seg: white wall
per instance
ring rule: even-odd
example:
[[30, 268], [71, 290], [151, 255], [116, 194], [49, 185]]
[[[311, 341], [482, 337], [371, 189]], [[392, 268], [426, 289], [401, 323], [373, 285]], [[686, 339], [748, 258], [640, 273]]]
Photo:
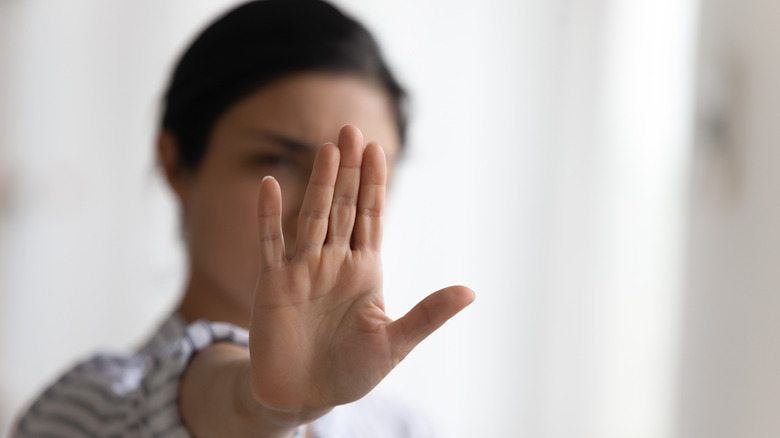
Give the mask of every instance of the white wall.
[[550, 185], [552, 198], [550, 257], [547, 268], [549, 282], [542, 293], [540, 392], [542, 403], [540, 429], [530, 436], [563, 437], [663, 437], [672, 435], [675, 410], [675, 372], [681, 283], [687, 172], [691, 118], [692, 77], [697, 5], [695, 1], [615, 1], [569, 1], [565, 16], [570, 25], [561, 30], [562, 45], [555, 83], [559, 108], [553, 117], [556, 140]]
[[[343, 0], [336, 2], [366, 22], [376, 33], [396, 70], [414, 96], [409, 155], [394, 186], [385, 244], [386, 294], [390, 314], [398, 317], [425, 294], [449, 284], [463, 283], [477, 290], [477, 302], [418, 348], [381, 386], [447, 422], [456, 437], [651, 437], [668, 431], [679, 273], [676, 269], [682, 209], [678, 199], [684, 179], [686, 105], [693, 20], [692, 1], [564, 0], [539, 2], [507, 0], [479, 1]], [[8, 199], [0, 213], [0, 430], [6, 430], [10, 415], [71, 362], [101, 346], [127, 350], [137, 343], [173, 305], [182, 275], [175, 212], [153, 168], [151, 145], [159, 95], [172, 60], [193, 32], [230, 0], [124, 2], [29, 0], [0, 2], [0, 154], [7, 165]]]

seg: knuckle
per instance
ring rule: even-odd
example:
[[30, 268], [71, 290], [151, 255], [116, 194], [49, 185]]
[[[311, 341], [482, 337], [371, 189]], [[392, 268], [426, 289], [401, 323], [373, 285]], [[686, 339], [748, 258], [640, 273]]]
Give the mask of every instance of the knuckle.
[[334, 206], [352, 206], [356, 204], [357, 200], [356, 196], [352, 195], [344, 194], [335, 195], [332, 202]]
[[278, 242], [283, 240], [283, 233], [279, 232], [268, 232], [259, 236], [259, 238], [260, 242], [267, 243], [271, 243]]
[[301, 216], [309, 219], [319, 221], [323, 220], [327, 220], [329, 216], [329, 212], [324, 210], [309, 208], [311, 209], [306, 209], [301, 211]]
[[359, 215], [373, 219], [382, 217], [383, 213], [382, 209], [375, 207], [366, 207], [358, 209], [358, 213]]

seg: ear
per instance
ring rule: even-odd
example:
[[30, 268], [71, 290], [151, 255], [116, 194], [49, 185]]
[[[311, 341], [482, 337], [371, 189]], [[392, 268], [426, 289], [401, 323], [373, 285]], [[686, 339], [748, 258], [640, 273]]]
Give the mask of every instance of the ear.
[[168, 131], [162, 130], [159, 135], [157, 142], [157, 158], [164, 172], [169, 186], [173, 191], [179, 202], [183, 204], [189, 175], [189, 171], [180, 161], [180, 156], [177, 141], [174, 135]]

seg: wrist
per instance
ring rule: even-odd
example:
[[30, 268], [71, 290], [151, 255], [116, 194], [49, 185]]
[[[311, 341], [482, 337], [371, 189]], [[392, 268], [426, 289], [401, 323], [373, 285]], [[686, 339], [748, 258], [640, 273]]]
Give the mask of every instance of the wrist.
[[239, 369], [236, 374], [237, 378], [235, 381], [236, 387], [235, 393], [238, 397], [237, 402], [237, 409], [241, 410], [249, 418], [262, 419], [264, 424], [272, 428], [282, 430], [288, 430], [292, 427], [294, 431], [298, 427], [308, 424], [330, 412], [333, 408], [318, 408], [318, 409], [302, 407], [298, 409], [282, 409], [268, 404], [255, 394], [252, 383], [252, 366], [247, 353], [247, 360], [242, 361], [237, 365]]
[[289, 438], [294, 437], [299, 426], [306, 423], [301, 415], [284, 412], [274, 411], [255, 400], [250, 389], [249, 382], [251, 369], [248, 350], [242, 347], [225, 343], [218, 343], [203, 349], [191, 360], [182, 379], [180, 405], [183, 420], [194, 436], [202, 437], [244, 437]]
[[[236, 421], [232, 436], [259, 436], [272, 438], [291, 438], [300, 436], [296, 433], [302, 425], [307, 423], [300, 413], [277, 410], [265, 405], [255, 397], [251, 388], [251, 362], [248, 350], [232, 346], [224, 346], [231, 351], [223, 354], [235, 355], [235, 359], [228, 366], [233, 369], [229, 372], [232, 382], [233, 410], [236, 414]], [[257, 433], [262, 430], [262, 434]]]

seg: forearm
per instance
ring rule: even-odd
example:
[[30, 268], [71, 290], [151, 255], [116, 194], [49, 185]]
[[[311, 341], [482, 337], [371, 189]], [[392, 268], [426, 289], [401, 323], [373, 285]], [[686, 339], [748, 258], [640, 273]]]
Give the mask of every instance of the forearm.
[[201, 438], [230, 436], [237, 437], [291, 438], [298, 426], [312, 420], [319, 415], [278, 411], [265, 406], [253, 397], [250, 384], [250, 358], [248, 350], [232, 344], [218, 343], [207, 348], [197, 354], [190, 362], [182, 378], [180, 393], [180, 407], [183, 420], [194, 436]]

